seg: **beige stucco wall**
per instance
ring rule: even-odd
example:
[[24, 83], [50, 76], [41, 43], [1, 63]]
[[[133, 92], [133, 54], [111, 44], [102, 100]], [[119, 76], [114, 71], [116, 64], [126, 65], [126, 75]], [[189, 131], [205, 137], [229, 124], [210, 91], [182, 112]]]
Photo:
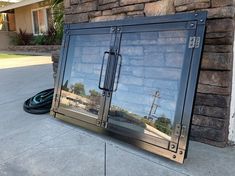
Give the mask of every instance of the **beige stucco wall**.
[[23, 7], [22, 7], [15, 9], [15, 15], [16, 29], [18, 33], [19, 29], [27, 30], [25, 31], [28, 33], [33, 33], [32, 21], [32, 17], [31, 13], [32, 9], [42, 8], [41, 7], [38, 3], [36, 4], [31, 5]]
[[4, 31], [0, 31], [0, 40], [1, 38], [0, 46], [0, 50], [7, 50], [10, 44], [11, 37], [9, 37], [16, 34], [13, 32]]

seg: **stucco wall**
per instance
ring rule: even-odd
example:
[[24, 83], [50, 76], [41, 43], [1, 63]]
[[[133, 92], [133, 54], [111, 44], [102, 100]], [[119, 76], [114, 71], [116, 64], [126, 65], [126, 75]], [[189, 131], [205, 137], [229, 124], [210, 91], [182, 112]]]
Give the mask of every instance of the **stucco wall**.
[[33, 33], [32, 20], [31, 10], [34, 9], [40, 8], [40, 5], [38, 4], [32, 4], [34, 5], [30, 5], [28, 6], [22, 7], [15, 9], [15, 15], [16, 29], [18, 33], [19, 29], [27, 30], [25, 31], [28, 33]]
[[0, 50], [7, 50], [10, 44], [10, 43], [11, 38], [9, 37], [16, 34], [14, 32], [0, 31], [0, 40], [1, 38], [0, 46]]

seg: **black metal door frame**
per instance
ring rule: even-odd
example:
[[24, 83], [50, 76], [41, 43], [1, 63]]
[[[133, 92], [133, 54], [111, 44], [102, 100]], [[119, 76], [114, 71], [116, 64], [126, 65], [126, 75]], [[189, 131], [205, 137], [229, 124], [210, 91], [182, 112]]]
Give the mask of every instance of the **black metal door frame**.
[[[156, 17], [142, 18], [135, 20], [124, 20], [118, 21], [83, 24], [65, 25], [65, 32], [59, 65], [59, 73], [57, 77], [53, 102], [51, 113], [53, 116], [66, 121], [90, 128], [96, 131], [103, 131], [103, 128], [107, 128], [107, 120], [109, 108], [111, 103], [112, 93], [115, 85], [114, 78], [118, 69], [118, 63], [111, 62], [111, 60], [118, 60], [121, 55], [120, 51], [121, 33], [156, 30], [159, 31], [169, 29], [184, 29], [189, 30], [189, 34], [182, 73], [182, 77], [181, 92], [178, 99], [175, 117], [172, 139], [169, 144], [162, 141], [163, 145], [157, 145], [153, 143], [159, 142], [158, 140], [154, 142], [154, 139], [145, 140], [146, 136], [140, 137], [142, 136], [136, 134], [125, 136], [125, 128], [121, 134], [120, 138], [126, 139], [133, 144], [151, 152], [158, 154], [181, 163], [183, 162], [186, 155], [188, 138], [189, 131], [195, 92], [197, 83], [199, 67], [205, 29], [205, 24], [207, 13], [205, 12], [197, 12], [195, 13], [190, 13]], [[67, 57], [69, 45], [70, 37], [74, 35], [88, 35], [93, 33], [95, 28], [95, 33], [106, 33], [110, 28], [115, 37], [111, 41], [109, 51], [104, 51], [104, 54], [108, 54], [108, 64], [113, 66], [107, 66], [115, 68], [113, 72], [106, 72], [104, 85], [99, 87], [103, 90], [103, 97], [101, 103], [101, 111], [99, 112], [98, 119], [90, 118], [86, 115], [64, 109], [59, 107], [61, 88], [67, 62]], [[115, 127], [111, 127], [110, 130], [117, 134]], [[138, 28], [134, 27], [139, 24]], [[134, 137], [131, 140], [130, 137]]]

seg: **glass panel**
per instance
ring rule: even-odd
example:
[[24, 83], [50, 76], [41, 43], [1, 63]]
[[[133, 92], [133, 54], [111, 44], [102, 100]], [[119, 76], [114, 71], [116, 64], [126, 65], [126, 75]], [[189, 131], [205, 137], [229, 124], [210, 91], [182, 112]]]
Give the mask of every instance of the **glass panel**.
[[39, 9], [41, 10], [33, 11], [33, 15], [34, 29], [34, 33], [37, 34], [42, 34], [46, 32], [47, 32], [46, 14], [46, 10], [44, 9]]
[[8, 13], [7, 15], [9, 23], [8, 22], [8, 27], [9, 31], [16, 31], [15, 17], [15, 14], [12, 14]]
[[38, 10], [38, 15], [39, 29], [39, 33], [41, 34], [47, 32], [47, 27], [46, 20], [45, 15], [46, 17], [45, 13], [45, 9], [40, 9], [42, 10]]
[[92, 117], [97, 118], [98, 112], [100, 108], [100, 103], [102, 91], [98, 88], [102, 62], [105, 50], [106, 51], [109, 49], [110, 41], [110, 34], [98, 34], [96, 35], [83, 35], [71, 36], [67, 58], [67, 61], [65, 69], [65, 74], [61, 94], [60, 105], [65, 108], [81, 113], [88, 115]]
[[182, 69], [186, 47], [187, 31], [165, 31], [163, 32], [153, 32], [127, 33], [123, 34], [121, 44], [120, 52], [123, 58], [117, 92], [114, 92], [112, 98], [112, 102], [109, 113], [109, 123], [117, 125], [134, 131], [140, 133], [168, 140], [170, 141], [171, 137], [179, 91]]
[[33, 11], [33, 16], [34, 28], [34, 32], [35, 34], [39, 34], [39, 25], [38, 20], [37, 11]]

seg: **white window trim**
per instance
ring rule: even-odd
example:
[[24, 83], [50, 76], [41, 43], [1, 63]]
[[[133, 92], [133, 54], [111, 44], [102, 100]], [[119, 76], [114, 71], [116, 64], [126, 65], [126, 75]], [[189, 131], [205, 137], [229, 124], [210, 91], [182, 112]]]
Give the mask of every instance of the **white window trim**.
[[46, 10], [50, 8], [50, 6], [46, 6], [44, 7], [33, 9], [31, 11], [31, 15], [32, 23], [33, 35], [35, 36], [39, 35], [43, 35], [43, 33], [36, 34], [35, 31], [34, 20], [33, 16], [33, 12], [40, 10], [43, 10], [44, 12], [44, 19], [46, 23], [45, 26], [46, 24], [46, 31], [48, 31], [48, 19], [47, 15]]

